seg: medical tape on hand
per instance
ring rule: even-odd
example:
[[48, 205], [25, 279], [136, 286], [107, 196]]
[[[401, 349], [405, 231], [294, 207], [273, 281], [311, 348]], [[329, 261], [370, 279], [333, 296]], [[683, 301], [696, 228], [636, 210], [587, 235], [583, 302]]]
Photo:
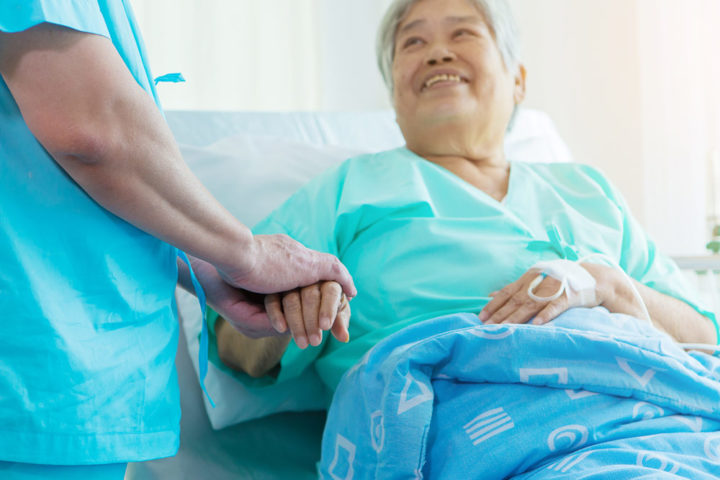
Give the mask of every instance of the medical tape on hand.
[[[593, 276], [578, 263], [563, 259], [538, 262], [531, 268], [539, 271], [540, 275], [533, 280], [528, 288], [528, 296], [537, 302], [547, 302], [555, 300], [565, 293], [568, 300], [569, 307], [584, 306], [589, 305], [596, 306], [596, 282]], [[552, 296], [544, 297], [536, 295], [534, 290], [546, 276], [550, 276], [561, 282], [559, 289]]]

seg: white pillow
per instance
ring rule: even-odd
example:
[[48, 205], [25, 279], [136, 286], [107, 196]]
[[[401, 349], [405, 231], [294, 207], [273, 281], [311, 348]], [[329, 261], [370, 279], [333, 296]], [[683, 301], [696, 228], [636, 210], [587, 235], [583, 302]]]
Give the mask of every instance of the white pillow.
[[[364, 151], [359, 149], [328, 145], [324, 146], [276, 137], [236, 133], [205, 147], [182, 145], [182, 138], [178, 138], [185, 161], [210, 192], [235, 216], [247, 225], [252, 226], [280, 205], [299, 188], [324, 170]], [[216, 405], [215, 409], [204, 399], [207, 412], [213, 427], [217, 429], [233, 424], [284, 411], [305, 410], [324, 407], [302, 396], [301, 391], [325, 387], [306, 383], [318, 381], [312, 376], [296, 379], [304, 386], [293, 391], [292, 385], [278, 389], [278, 394], [271, 399], [266, 395], [249, 390], [227, 373], [210, 364], [205, 384]], [[506, 137], [506, 153], [510, 160], [545, 162], [571, 161], [569, 151], [558, 135], [552, 122], [545, 113], [524, 109], [519, 111], [512, 130]], [[177, 293], [179, 311], [182, 318], [190, 355], [197, 374], [199, 344], [200, 316], [196, 298], [178, 288]], [[323, 123], [324, 135], [333, 129], [333, 125]], [[207, 122], [208, 112], [202, 112], [202, 122]], [[283, 114], [277, 114], [278, 121], [283, 119]], [[264, 122], [273, 115], [266, 114]]]
[[548, 115], [541, 111], [521, 108], [516, 116], [512, 127], [505, 137], [505, 150], [508, 160], [536, 163], [546, 163], [573, 162], [572, 156], [569, 149], [558, 133], [554, 124]]
[[[328, 146], [322, 147], [270, 137], [237, 134], [204, 148], [180, 145], [181, 151], [190, 168], [217, 199], [235, 216], [247, 225], [253, 225], [266, 216], [309, 180], [326, 169], [362, 152], [356, 149]], [[250, 389], [210, 362], [204, 386], [217, 406], [213, 407], [205, 397], [205, 407], [212, 426], [216, 429], [283, 411], [322, 409], [325, 405], [317, 402], [317, 396], [308, 394], [325, 388], [315, 376], [307, 375], [281, 385], [256, 391]], [[202, 326], [199, 305], [196, 297], [178, 288], [176, 292], [178, 306], [191, 360], [198, 375], [199, 334]]]
[[363, 152], [357, 149], [329, 146], [315, 146], [305, 143], [285, 140], [281, 138], [236, 134], [205, 147], [180, 146], [184, 159], [194, 173], [218, 200], [236, 217], [249, 226], [253, 226], [285, 201], [288, 197], [311, 179], [328, 168]]

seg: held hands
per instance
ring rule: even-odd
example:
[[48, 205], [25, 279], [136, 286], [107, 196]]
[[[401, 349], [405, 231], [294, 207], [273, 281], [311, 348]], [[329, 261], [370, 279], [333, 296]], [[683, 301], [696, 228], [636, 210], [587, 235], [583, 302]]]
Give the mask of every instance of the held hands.
[[330, 330], [334, 337], [338, 340], [345, 343], [349, 341], [349, 329], [350, 309], [349, 302], [340, 285], [335, 282], [323, 282], [313, 285], [281, 294], [270, 294], [265, 297], [265, 308], [274, 328], [279, 332], [285, 332], [289, 329], [298, 347], [304, 350], [308, 345], [317, 346], [322, 342], [323, 330]]
[[249, 259], [244, 269], [219, 269], [223, 278], [230, 284], [248, 291], [266, 294], [273, 294], [279, 292], [287, 292], [297, 288], [315, 284], [325, 281], [337, 282], [348, 298], [353, 298], [356, 294], [354, 283], [348, 271], [335, 256], [310, 250], [298, 242], [285, 235], [255, 235], [253, 239], [251, 250], [243, 253], [243, 258]]
[[205, 292], [208, 304], [214, 309], [236, 330], [248, 337], [255, 338], [274, 336], [285, 333], [290, 333], [300, 348], [306, 348], [308, 344], [319, 345], [322, 339], [322, 330], [330, 330], [339, 341], [346, 342], [350, 339], [348, 329], [350, 314], [349, 301], [337, 282], [323, 282], [282, 294], [260, 295], [235, 288], [226, 283], [212, 264], [191, 256], [192, 267]]
[[[545, 301], [536, 301], [527, 294], [531, 283], [540, 275], [537, 269], [530, 269], [516, 281], [508, 285], [499, 291], [491, 293], [492, 299], [479, 314], [479, 319], [486, 324], [512, 323], [517, 324], [531, 322], [537, 325], [543, 325], [549, 322], [568, 309], [575, 307], [594, 307], [602, 304], [611, 312], [628, 314], [642, 317], [643, 309], [629, 287], [623, 275], [612, 267], [591, 263], [580, 264], [595, 280], [595, 296], [574, 297], [572, 303], [566, 291], [556, 299]], [[560, 281], [550, 276], [545, 276], [532, 291], [539, 297], [550, 297], [562, 286]]]
[[[193, 266], [200, 277], [199, 268], [203, 273], [201, 282], [206, 290], [208, 301], [234, 328], [248, 337], [255, 338], [289, 332], [301, 348], [320, 344], [322, 340], [322, 330], [330, 330], [338, 340], [345, 342], [349, 339], [348, 326], [350, 311], [348, 301], [356, 295], [356, 290], [349, 272], [335, 256], [311, 250], [286, 235], [255, 235], [249, 249], [241, 253], [240, 261], [229, 267], [216, 267], [193, 258]], [[270, 294], [264, 297], [257, 294]]]

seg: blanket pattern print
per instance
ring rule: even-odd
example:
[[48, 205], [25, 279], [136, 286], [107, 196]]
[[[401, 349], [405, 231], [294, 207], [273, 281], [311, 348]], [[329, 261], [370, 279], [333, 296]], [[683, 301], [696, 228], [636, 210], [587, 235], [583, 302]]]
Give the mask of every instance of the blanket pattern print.
[[666, 335], [644, 322], [625, 315], [611, 314], [601, 307], [569, 310], [548, 325], [481, 325], [473, 314], [460, 314], [441, 317], [411, 326], [382, 341], [345, 375], [333, 398], [323, 439], [320, 477], [324, 479], [514, 479], [519, 480], [580, 479], [720, 479], [720, 359], [698, 352], [686, 353]]

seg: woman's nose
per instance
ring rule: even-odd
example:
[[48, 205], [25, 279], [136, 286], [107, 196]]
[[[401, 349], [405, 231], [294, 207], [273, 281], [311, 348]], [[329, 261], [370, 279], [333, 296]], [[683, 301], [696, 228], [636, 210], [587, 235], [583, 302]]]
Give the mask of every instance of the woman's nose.
[[428, 65], [433, 66], [440, 64], [445, 63], [451, 62], [456, 59], [455, 54], [444, 46], [438, 46], [435, 46], [430, 50], [426, 61]]

